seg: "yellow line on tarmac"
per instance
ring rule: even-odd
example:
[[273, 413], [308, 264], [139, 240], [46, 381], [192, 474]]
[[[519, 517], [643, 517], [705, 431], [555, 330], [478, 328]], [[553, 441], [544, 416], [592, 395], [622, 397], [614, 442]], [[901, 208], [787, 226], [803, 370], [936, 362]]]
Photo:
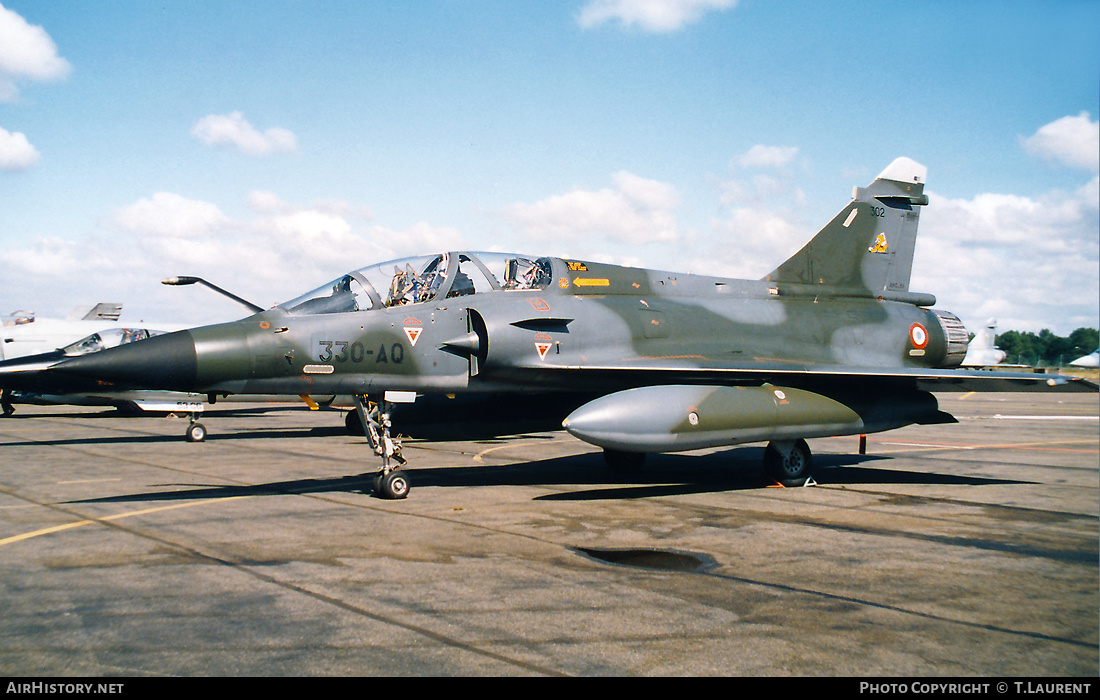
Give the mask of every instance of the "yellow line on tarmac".
[[95, 479], [73, 480], [57, 482], [60, 485], [84, 484], [91, 483], [118, 482], [122, 480], [119, 478], [104, 478], [100, 479]]
[[546, 441], [512, 442], [485, 449], [473, 456], [473, 461], [483, 463], [483, 458], [491, 453], [502, 450], [516, 448], [525, 448], [534, 445], [546, 445], [568, 441], [561, 439], [553, 439]]
[[217, 502], [222, 503], [243, 498], [246, 496], [231, 497], [203, 500], [157, 507], [123, 513], [90, 520], [83, 520], [47, 528], [6, 538], [0, 540], [0, 546], [14, 543], [37, 537], [76, 528], [92, 524], [118, 520], [125, 518]]
[[482, 463], [484, 457], [493, 452], [506, 449], [513, 447], [525, 447], [531, 443], [519, 443], [518, 445], [510, 444], [501, 445], [483, 450], [474, 455], [473, 460], [474, 462]]

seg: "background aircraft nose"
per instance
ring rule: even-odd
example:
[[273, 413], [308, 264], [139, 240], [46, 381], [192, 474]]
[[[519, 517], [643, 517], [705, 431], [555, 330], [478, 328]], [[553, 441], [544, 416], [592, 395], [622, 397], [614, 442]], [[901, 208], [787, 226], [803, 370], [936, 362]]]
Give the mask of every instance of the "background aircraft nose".
[[48, 370], [127, 387], [187, 391], [195, 386], [197, 373], [197, 357], [194, 339], [189, 331], [177, 331], [66, 360]]

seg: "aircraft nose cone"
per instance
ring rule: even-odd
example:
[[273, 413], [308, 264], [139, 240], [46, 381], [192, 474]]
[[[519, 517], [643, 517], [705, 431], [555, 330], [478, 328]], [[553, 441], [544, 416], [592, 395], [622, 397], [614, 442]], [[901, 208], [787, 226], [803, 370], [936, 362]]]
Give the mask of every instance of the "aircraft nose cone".
[[43, 378], [47, 370], [58, 362], [64, 359], [64, 355], [59, 350], [46, 353], [0, 361], [0, 389], [5, 390], [29, 391], [33, 392], [41, 391], [44, 383]]
[[188, 391], [194, 386], [197, 375], [197, 355], [194, 339], [189, 331], [178, 331], [65, 360], [48, 370], [123, 387]]

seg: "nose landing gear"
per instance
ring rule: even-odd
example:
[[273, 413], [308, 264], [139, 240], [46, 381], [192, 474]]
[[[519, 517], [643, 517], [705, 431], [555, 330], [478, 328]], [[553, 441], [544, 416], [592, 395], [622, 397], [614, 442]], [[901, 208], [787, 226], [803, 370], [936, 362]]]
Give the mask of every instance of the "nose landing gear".
[[400, 470], [400, 466], [407, 463], [402, 455], [400, 440], [390, 435], [391, 426], [388, 407], [385, 401], [378, 403], [370, 402], [366, 395], [355, 395], [358, 415], [368, 442], [374, 451], [382, 460], [381, 468], [373, 481], [373, 489], [377, 496], [388, 499], [402, 499], [406, 497], [410, 488], [408, 480]]

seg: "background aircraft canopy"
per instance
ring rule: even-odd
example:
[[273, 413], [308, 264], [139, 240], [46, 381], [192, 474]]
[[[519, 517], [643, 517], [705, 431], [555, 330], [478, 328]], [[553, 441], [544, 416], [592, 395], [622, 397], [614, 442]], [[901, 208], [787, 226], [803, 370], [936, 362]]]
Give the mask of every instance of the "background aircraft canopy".
[[77, 356], [99, 351], [105, 349], [134, 342], [165, 333], [165, 331], [154, 330], [139, 328], [114, 328], [97, 332], [61, 348], [62, 353], [67, 356]]
[[513, 254], [495, 253], [451, 252], [433, 255], [395, 260], [356, 270], [278, 307], [290, 314], [299, 315], [342, 313], [392, 307], [498, 290], [523, 290], [543, 288], [551, 282], [553, 264], [550, 258], [533, 258]]
[[7, 327], [33, 323], [35, 319], [35, 313], [31, 311], [18, 310], [4, 316], [0, 322], [0, 326]]

